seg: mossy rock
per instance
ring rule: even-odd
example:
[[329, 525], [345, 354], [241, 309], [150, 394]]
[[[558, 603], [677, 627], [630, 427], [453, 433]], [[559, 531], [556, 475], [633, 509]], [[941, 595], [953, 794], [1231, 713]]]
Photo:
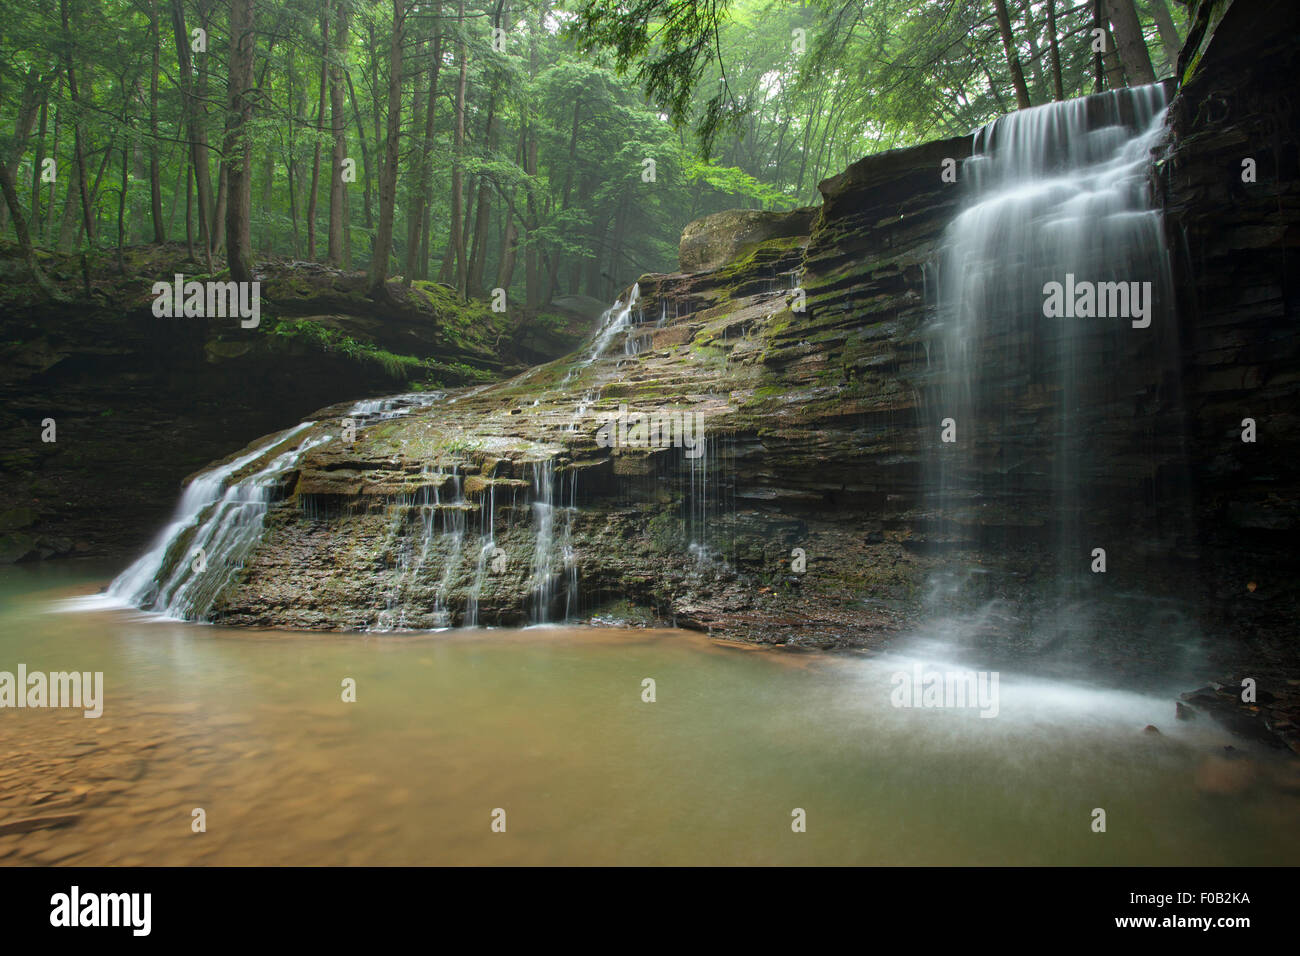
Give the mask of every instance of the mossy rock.
[[685, 227], [679, 245], [679, 264], [682, 272], [695, 273], [713, 270], [748, 255], [762, 243], [775, 238], [809, 236], [816, 209], [809, 207], [786, 212], [772, 212], [757, 210], [727, 210], [697, 219]]

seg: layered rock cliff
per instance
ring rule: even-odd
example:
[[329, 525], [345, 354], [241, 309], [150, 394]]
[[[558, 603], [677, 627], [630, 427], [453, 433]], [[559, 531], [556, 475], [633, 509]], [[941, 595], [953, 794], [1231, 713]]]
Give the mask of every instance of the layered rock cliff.
[[[1237, 0], [1217, 23], [1224, 41], [1203, 43], [1174, 100], [1152, 187], [1165, 206], [1180, 294], [1152, 335], [1087, 339], [1079, 366], [1094, 384], [1086, 416], [1089, 526], [1110, 548], [1109, 594], [1077, 645], [1041, 626], [1061, 558], [1049, 545], [1052, 422], [1061, 414], [1062, 393], [1001, 360], [1005, 349], [1033, 351], [1035, 340], [988, 343], [990, 368], [1005, 368], [1007, 439], [982, 444], [977, 463], [1002, 488], [956, 519], [934, 513], [921, 479], [940, 432], [934, 394], [946, 371], [930, 355], [934, 299], [927, 285], [962, 192], [941, 171], [970, 157], [973, 141], [966, 137], [868, 157], [821, 185], [824, 201], [806, 233], [803, 216], [747, 217], [740, 234], [726, 215], [687, 228], [683, 264], [703, 270], [641, 277], [638, 299], [587, 349], [495, 385], [385, 408], [336, 404], [317, 413], [308, 435], [328, 438], [279, 475], [263, 532], [203, 615], [230, 624], [318, 628], [415, 628], [612, 616], [657, 618], [750, 640], [817, 646], [877, 644], [920, 619], [937, 568], [964, 568], [939, 605], [953, 611], [984, 608], [974, 638], [1009, 654], [1051, 654], [1143, 672], [1186, 635], [1207, 632], [1224, 668], [1237, 666], [1247, 637], [1295, 603], [1274, 583], [1293, 567], [1278, 536], [1293, 521], [1295, 300], [1285, 261], [1297, 233], [1295, 124], [1285, 102], [1270, 100], [1273, 79], [1295, 59], [1294, 30], [1248, 55], [1239, 41], [1264, 5]], [[617, 431], [640, 413], [678, 430], [666, 441]], [[1237, 425], [1247, 405], [1265, 425], [1261, 444], [1243, 449]], [[1250, 187], [1240, 181], [1242, 150], [1258, 155], [1259, 180]], [[680, 440], [685, 415], [703, 423], [704, 448]], [[1228, 617], [1207, 610], [1201, 596], [1230, 594]], [[192, 542], [181, 539], [168, 560], [175, 567]]]

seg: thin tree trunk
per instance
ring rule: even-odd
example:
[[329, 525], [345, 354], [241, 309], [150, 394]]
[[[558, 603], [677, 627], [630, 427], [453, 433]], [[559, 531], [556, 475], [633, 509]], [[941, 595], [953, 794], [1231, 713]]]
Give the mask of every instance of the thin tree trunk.
[[227, 186], [226, 235], [227, 263], [232, 280], [239, 282], [252, 282], [251, 203], [251, 145], [248, 128], [252, 118], [253, 70], [255, 42], [254, 0], [230, 0], [231, 43], [228, 88], [228, 110], [223, 162]]
[[[418, 256], [422, 217], [422, 211], [419, 205], [419, 186], [420, 166], [428, 149], [427, 141], [421, 136], [420, 131], [426, 124], [427, 116], [433, 105], [432, 90], [422, 89], [417, 85], [413, 95], [412, 112], [412, 131], [420, 146], [412, 162], [414, 176], [410, 179], [407, 192], [406, 251], [405, 266], [402, 271], [402, 286], [409, 289], [413, 280]], [[425, 46], [425, 40], [417, 37], [415, 55], [417, 60], [421, 57]]]
[[[536, 194], [533, 188], [538, 172], [538, 137], [535, 118], [530, 115], [529, 122], [525, 126], [524, 167], [529, 183], [525, 186], [526, 196], [526, 230], [524, 254], [525, 274], [525, 305], [531, 310], [539, 307], [540, 292], [539, 253], [536, 234], [539, 226]], [[529, 76], [535, 78], [538, 72], [539, 60], [537, 45], [537, 35], [543, 32], [548, 5], [543, 1], [536, 10], [536, 20], [529, 20]]]
[[[577, 161], [577, 147], [583, 103], [582, 96], [575, 97], [568, 148], [568, 156], [564, 184], [562, 189], [560, 209], [561, 213], [569, 208], [571, 192]], [[551, 265], [548, 276], [546, 298], [548, 302], [554, 297], [558, 280], [561, 258], [557, 255]]]
[[428, 275], [429, 249], [429, 228], [427, 224], [430, 212], [431, 180], [431, 152], [436, 120], [437, 88], [442, 57], [441, 4], [436, 5], [438, 22], [433, 42], [425, 106], [424, 125], [419, 151], [416, 193], [412, 213], [413, 234], [408, 230], [409, 241], [405, 274], [410, 278], [426, 279]]
[[393, 18], [387, 102], [388, 110], [383, 168], [381, 172], [379, 222], [368, 277], [368, 291], [372, 297], [386, 300], [389, 296], [386, 283], [392, 246], [401, 117], [402, 65], [405, 11], [402, 0], [393, 0]]
[[64, 298], [42, 270], [37, 259], [17, 193], [13, 172], [7, 164], [0, 158], [0, 187], [14, 227], [21, 253], [40, 289], [53, 300], [60, 300]]
[[157, 0], [151, 0], [149, 11], [151, 31], [153, 35], [152, 64], [150, 80], [149, 120], [150, 128], [149, 165], [151, 214], [153, 227], [153, 243], [161, 244], [167, 240], [162, 208], [160, 151], [158, 139], [158, 77], [160, 69], [160, 52], [161, 42]]
[[[185, 25], [183, 0], [171, 0], [172, 19], [177, 49], [181, 89], [191, 154], [191, 162], [198, 214], [198, 236], [208, 270], [212, 267], [212, 248], [210, 214], [211, 208], [211, 183], [207, 160], [208, 149], [206, 132], [195, 87], [189, 35]], [[187, 225], [189, 214], [187, 205]]]
[[316, 260], [315, 228], [321, 160], [321, 143], [320, 138], [326, 105], [328, 75], [329, 33], [328, 7], [321, 10], [320, 18], [321, 38], [321, 62], [318, 106], [315, 127], [312, 173], [306, 215], [308, 260]]
[[[475, 213], [473, 239], [470, 252], [467, 286], [467, 292], [480, 295], [486, 291], [483, 287], [491, 212], [491, 189], [493, 185], [485, 172], [478, 175], [478, 195]], [[494, 152], [496, 142], [497, 122], [495, 114], [496, 93], [494, 89], [489, 95], [484, 142], [489, 156]]]
[[454, 113], [453, 163], [451, 179], [449, 242], [440, 277], [440, 281], [449, 282], [454, 278], [456, 291], [464, 298], [466, 292], [467, 266], [464, 239], [465, 226], [463, 220], [463, 180], [462, 175], [465, 123], [465, 98], [467, 78], [467, 49], [463, 38], [464, 26], [464, 1], [460, 0], [458, 7], [457, 56], [459, 67]]
[[117, 266], [120, 274], [125, 274], [124, 250], [125, 244], [126, 200], [129, 181], [129, 160], [130, 150], [129, 145], [124, 144], [121, 151], [121, 169], [117, 218]]
[[193, 198], [194, 186], [194, 168], [191, 159], [187, 159], [185, 164], [186, 172], [186, 197], [185, 204], [187, 253], [190, 261], [195, 261], [194, 248]]
[[345, 75], [357, 130], [365, 175], [364, 180], [363, 196], [365, 223], [365, 227], [368, 231], [373, 229], [372, 202], [372, 170], [371, 159], [366, 137], [358, 106], [350, 71], [345, 71]]
[[1055, 0], [1046, 0], [1046, 11], [1049, 42], [1050, 62], [1054, 97], [1056, 101], [1065, 100], [1059, 51], [1055, 4]]
[[1031, 106], [1030, 98], [1012, 33], [1006, 0], [993, 0], [996, 17], [1013, 85], [1016, 93], [1018, 108], [1025, 109]]
[[1146, 0], [1146, 6], [1156, 25], [1160, 37], [1163, 54], [1163, 69], [1175, 69], [1181, 47], [1181, 40], [1169, 7], [1165, 0]]
[[[96, 208], [101, 186], [111, 159], [117, 136], [116, 131], [110, 135], [94, 181], [93, 186], [89, 192], [89, 201], [91, 208]], [[77, 240], [79, 243], [85, 235], [84, 224], [78, 226]]]
[[60, 0], [60, 6], [65, 52], [65, 71], [68, 78], [69, 92], [74, 114], [74, 158], [79, 174], [79, 189], [84, 228], [87, 242], [92, 244], [95, 238], [94, 225], [91, 214], [85, 166], [84, 146], [80, 116], [80, 100], [75, 70], [73, 66], [73, 45], [70, 18], [67, 0]]
[[344, 102], [342, 61], [346, 51], [348, 28], [348, 5], [342, 0], [336, 0], [334, 7], [335, 21], [330, 43], [329, 85], [331, 125], [333, 138], [333, 162], [330, 178], [330, 217], [327, 262], [338, 267], [344, 260], [343, 244], [345, 221], [344, 207], [346, 200], [345, 185], [342, 178], [342, 169], [346, 154], [346, 119]]
[[1130, 85], [1141, 85], [1155, 83], [1155, 75], [1133, 0], [1104, 0], [1119, 48], [1119, 56]]
[[[60, 237], [54, 230], [58, 206], [57, 199], [57, 177], [48, 184], [46, 208], [46, 222], [42, 231], [46, 238], [47, 245], [52, 241], [56, 243]], [[57, 159], [60, 155], [60, 146], [62, 127], [62, 109], [60, 105], [64, 83], [64, 76], [60, 75], [55, 97], [54, 133], [52, 146], [50, 155]]]
[[30, 222], [38, 240], [42, 231], [43, 221], [40, 198], [41, 186], [40, 178], [45, 154], [48, 114], [48, 102], [43, 100], [40, 110], [40, 122], [36, 153], [34, 158], [32, 182], [32, 209]]

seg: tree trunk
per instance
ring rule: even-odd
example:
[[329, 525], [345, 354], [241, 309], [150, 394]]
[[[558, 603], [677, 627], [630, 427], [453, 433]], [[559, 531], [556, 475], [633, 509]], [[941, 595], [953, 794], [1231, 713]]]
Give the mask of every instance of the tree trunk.
[[1055, 4], [1055, 0], [1046, 0], [1046, 11], [1049, 42], [1050, 62], [1054, 99], [1059, 102], [1065, 100], [1059, 51]]
[[223, 159], [219, 162], [218, 185], [212, 221], [214, 225], [212, 246], [214, 252], [226, 245], [226, 224], [229, 201], [229, 177], [227, 164]]
[[457, 291], [463, 298], [466, 292], [467, 268], [464, 238], [463, 203], [463, 180], [462, 175], [465, 122], [465, 98], [467, 78], [467, 50], [463, 39], [464, 21], [464, 1], [460, 0], [458, 7], [458, 28], [457, 55], [459, 70], [456, 91], [454, 113], [453, 162], [451, 175], [449, 241], [440, 276], [441, 281], [448, 282], [454, 278]]
[[120, 274], [125, 274], [124, 251], [126, 240], [125, 234], [127, 195], [129, 180], [129, 168], [130, 150], [129, 145], [124, 144], [121, 151], [121, 170], [118, 201], [117, 224], [117, 267]]
[[60, 0], [60, 9], [63, 33], [65, 60], [65, 70], [68, 80], [69, 92], [74, 114], [74, 158], [79, 175], [79, 192], [83, 217], [82, 222], [87, 242], [92, 244], [95, 238], [94, 225], [91, 214], [85, 165], [84, 146], [80, 116], [79, 94], [75, 70], [73, 66], [73, 44], [71, 26], [67, 0]]
[[1170, 10], [1165, 0], [1146, 0], [1146, 6], [1156, 25], [1160, 37], [1163, 54], [1163, 69], [1170, 70], [1175, 69], [1181, 47], [1181, 40]]
[[[48, 89], [48, 82], [43, 82], [36, 67], [32, 67], [27, 72], [20, 101], [11, 148], [10, 161], [16, 164], [25, 150], [28, 139], [39, 115], [43, 115], [43, 107]], [[8, 206], [0, 203], [0, 232], [7, 225]], [[39, 155], [36, 164], [39, 168]]]
[[1031, 107], [1031, 102], [1012, 33], [1006, 0], [993, 0], [997, 20], [1000, 34], [1017, 99], [1018, 109], [1025, 109]]
[[[473, 239], [470, 252], [467, 291], [479, 295], [484, 294], [483, 282], [491, 212], [491, 183], [485, 173], [480, 173], [478, 180], [478, 196], [475, 214]], [[490, 156], [495, 149], [497, 120], [495, 114], [496, 93], [495, 89], [489, 94], [484, 139], [487, 152]]]
[[[57, 200], [57, 178], [48, 184], [46, 207], [46, 221], [42, 231], [46, 237], [46, 243], [57, 242], [59, 237], [55, 230], [55, 225], [58, 205]], [[59, 104], [62, 98], [62, 92], [64, 84], [64, 76], [60, 75], [55, 97], [54, 129], [52, 146], [50, 155], [57, 158], [60, 154], [60, 146], [62, 127], [62, 110]]]
[[327, 262], [336, 266], [342, 263], [344, 256], [343, 244], [345, 221], [344, 205], [346, 200], [345, 185], [342, 179], [342, 169], [346, 154], [346, 121], [343, 88], [343, 73], [342, 62], [346, 52], [349, 13], [347, 3], [342, 0], [335, 0], [335, 22], [330, 44], [332, 51], [329, 66], [329, 87], [333, 149], [333, 163], [330, 175], [330, 217]]
[[152, 67], [150, 81], [149, 121], [151, 139], [149, 149], [150, 200], [154, 243], [160, 244], [166, 241], [166, 232], [162, 209], [160, 152], [158, 138], [158, 78], [160, 67], [160, 52], [161, 42], [157, 0], [151, 0], [149, 12], [151, 30], [153, 34]]
[[209, 220], [211, 207], [211, 183], [207, 160], [208, 147], [206, 133], [195, 88], [190, 47], [190, 38], [185, 25], [183, 0], [171, 0], [171, 11], [177, 50], [183, 108], [189, 140], [195, 192], [197, 199], [198, 237], [209, 272], [211, 269], [211, 224]]
[[368, 277], [368, 291], [373, 298], [388, 299], [386, 282], [392, 245], [401, 116], [402, 70], [403, 41], [405, 12], [402, 0], [393, 0], [393, 18], [387, 102], [388, 110], [384, 156], [379, 193], [379, 222]]
[[315, 130], [312, 173], [306, 215], [308, 260], [316, 260], [315, 228], [320, 171], [321, 149], [320, 135], [324, 120], [328, 84], [329, 31], [328, 8], [323, 8], [320, 15], [321, 43], [321, 62], [318, 107], [315, 124]]
[[194, 246], [193, 201], [194, 173], [192, 162], [188, 157], [185, 163], [186, 169], [186, 204], [185, 209], [187, 254], [190, 261], [195, 261]]
[[[523, 156], [525, 172], [529, 178], [526, 187], [526, 208], [524, 260], [525, 270], [525, 304], [529, 310], [539, 308], [540, 291], [539, 254], [536, 233], [540, 224], [534, 185], [538, 170], [538, 137], [534, 117], [530, 116], [529, 121], [524, 127], [525, 135]], [[537, 8], [535, 21], [529, 19], [529, 77], [536, 78], [539, 62], [537, 44], [537, 35], [543, 32], [548, 5], [543, 1]]]
[[231, 42], [228, 89], [229, 105], [225, 140], [223, 148], [227, 185], [226, 233], [227, 263], [232, 280], [239, 282], [252, 282], [251, 205], [251, 146], [248, 127], [252, 118], [253, 68], [255, 41], [253, 0], [230, 0], [230, 14]]
[[[577, 163], [577, 150], [583, 101], [581, 96], [575, 98], [571, 127], [571, 132], [568, 147], [568, 156], [560, 207], [561, 213], [569, 208], [572, 186]], [[555, 295], [561, 263], [560, 256], [556, 255], [552, 261], [547, 283], [546, 300], [550, 301]]]
[[14, 175], [7, 163], [0, 159], [0, 187], [15, 230], [21, 254], [38, 285], [45, 294], [56, 301], [64, 298], [42, 270], [37, 260], [15, 185]]
[[40, 124], [36, 152], [34, 159], [32, 182], [32, 208], [30, 224], [39, 239], [43, 223], [40, 198], [41, 186], [40, 178], [42, 165], [45, 155], [48, 115], [48, 103], [43, 100], [40, 110]]
[[1118, 46], [1119, 57], [1130, 86], [1155, 83], [1155, 76], [1133, 0], [1105, 0], [1106, 7]]
[[436, 6], [438, 21], [434, 37], [423, 131], [420, 147], [416, 194], [413, 213], [414, 235], [408, 237], [411, 241], [407, 257], [406, 273], [409, 277], [423, 279], [428, 277], [429, 247], [429, 229], [426, 224], [429, 217], [432, 172], [430, 157], [435, 126], [437, 87], [442, 56], [441, 4]]
[[[420, 148], [412, 159], [411, 174], [407, 194], [406, 251], [405, 266], [402, 272], [402, 287], [409, 288], [415, 277], [415, 271], [418, 260], [422, 217], [422, 210], [419, 205], [419, 183], [422, 164], [428, 152], [428, 141], [419, 133], [427, 124], [428, 116], [433, 107], [432, 89], [421, 89], [417, 87], [414, 93], [412, 109], [412, 129]], [[416, 59], [420, 58], [425, 46], [424, 39], [416, 39]]]
[[371, 158], [359, 109], [358, 102], [351, 76], [350, 71], [345, 71], [345, 77], [353, 110], [353, 115], [356, 122], [364, 172], [363, 202], [364, 206], [365, 226], [367, 230], [373, 230], [372, 201], [372, 169]]

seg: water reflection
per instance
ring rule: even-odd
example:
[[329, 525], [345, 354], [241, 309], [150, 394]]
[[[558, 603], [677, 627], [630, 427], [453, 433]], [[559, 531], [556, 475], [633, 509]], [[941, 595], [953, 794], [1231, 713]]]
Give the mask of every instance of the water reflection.
[[[983, 720], [975, 709], [895, 708], [890, 699], [892, 676], [917, 664], [940, 671], [974, 666], [944, 659], [935, 645], [920, 654], [830, 656], [737, 648], [680, 631], [560, 628], [390, 636], [240, 632], [155, 619], [117, 610], [54, 614], [52, 603], [95, 587], [66, 568], [0, 572], [0, 668], [103, 670], [106, 688], [104, 717], [90, 721], [64, 711], [0, 710], [0, 860], [7, 863], [310, 864], [634, 864], [638, 863], [1099, 864], [1285, 863], [1297, 859], [1296, 798], [1286, 765], [1206, 724], [1177, 724], [1170, 698], [1002, 672], [998, 717]], [[1205, 763], [1229, 744], [1241, 755], [1226, 768], [1251, 766], [1248, 784], [1207, 793]], [[1090, 813], [1099, 806], [1108, 811], [1107, 833], [1092, 833]], [[341, 702], [341, 681], [356, 680], [357, 703]], [[190, 832], [195, 807], [207, 812], [207, 833]], [[807, 833], [791, 832], [793, 809], [807, 811]], [[508, 813], [504, 835], [489, 828], [496, 807]], [[5, 832], [44, 818], [68, 818], [59, 825]], [[646, 677], [655, 680], [656, 702], [641, 700]]]

